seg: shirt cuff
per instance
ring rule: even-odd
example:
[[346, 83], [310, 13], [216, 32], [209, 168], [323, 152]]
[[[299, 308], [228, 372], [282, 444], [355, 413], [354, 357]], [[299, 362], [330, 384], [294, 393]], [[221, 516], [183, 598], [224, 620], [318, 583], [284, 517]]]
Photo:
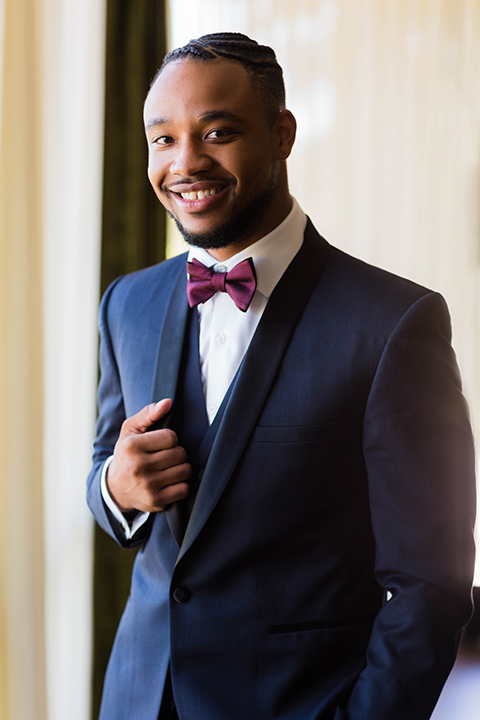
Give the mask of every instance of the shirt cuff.
[[107, 471], [110, 464], [113, 459], [113, 455], [106, 460], [102, 469], [100, 486], [103, 500], [114, 517], [121, 525], [124, 531], [126, 540], [131, 540], [141, 526], [143, 526], [150, 516], [150, 512], [138, 512], [133, 521], [129, 522], [127, 520], [114, 501], [109, 493], [106, 481]]

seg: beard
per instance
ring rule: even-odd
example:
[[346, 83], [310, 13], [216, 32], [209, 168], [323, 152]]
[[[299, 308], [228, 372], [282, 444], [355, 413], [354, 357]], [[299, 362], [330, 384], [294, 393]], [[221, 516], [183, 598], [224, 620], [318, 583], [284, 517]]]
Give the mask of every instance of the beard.
[[[243, 208], [233, 206], [230, 215], [224, 223], [218, 227], [203, 233], [195, 233], [187, 230], [172, 213], [168, 212], [176, 224], [184, 239], [189, 245], [207, 250], [212, 249], [219, 249], [242, 242], [252, 234], [260, 223], [274, 195], [275, 181], [272, 173], [266, 188]], [[204, 213], [197, 213], [201, 217]]]

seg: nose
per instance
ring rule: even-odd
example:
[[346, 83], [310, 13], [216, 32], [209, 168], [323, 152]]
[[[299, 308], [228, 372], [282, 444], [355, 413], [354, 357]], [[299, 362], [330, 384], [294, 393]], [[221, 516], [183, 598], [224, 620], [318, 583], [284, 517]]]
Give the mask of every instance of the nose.
[[207, 153], [205, 148], [200, 141], [192, 139], [186, 139], [177, 145], [177, 151], [170, 168], [173, 175], [184, 177], [190, 177], [208, 171], [212, 166], [213, 162]]

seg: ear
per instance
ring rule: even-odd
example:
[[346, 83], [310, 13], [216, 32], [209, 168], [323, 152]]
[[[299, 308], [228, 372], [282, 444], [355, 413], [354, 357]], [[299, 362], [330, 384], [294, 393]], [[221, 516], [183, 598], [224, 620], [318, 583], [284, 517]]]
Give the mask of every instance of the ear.
[[273, 132], [276, 150], [278, 159], [284, 160], [288, 158], [291, 152], [295, 140], [296, 132], [296, 119], [290, 111], [285, 109], [280, 113], [273, 126]]

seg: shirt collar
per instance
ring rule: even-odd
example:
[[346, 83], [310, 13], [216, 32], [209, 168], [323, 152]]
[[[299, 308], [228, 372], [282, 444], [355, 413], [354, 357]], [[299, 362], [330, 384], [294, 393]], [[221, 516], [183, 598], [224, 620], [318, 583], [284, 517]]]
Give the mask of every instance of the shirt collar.
[[245, 259], [251, 257], [254, 263], [257, 279], [257, 290], [268, 298], [302, 245], [307, 218], [295, 199], [292, 196], [292, 209], [284, 220], [275, 229], [259, 240], [223, 262], [219, 262], [204, 249], [192, 247], [189, 252], [188, 259], [190, 261], [195, 258], [206, 266], [218, 271], [228, 271]]

